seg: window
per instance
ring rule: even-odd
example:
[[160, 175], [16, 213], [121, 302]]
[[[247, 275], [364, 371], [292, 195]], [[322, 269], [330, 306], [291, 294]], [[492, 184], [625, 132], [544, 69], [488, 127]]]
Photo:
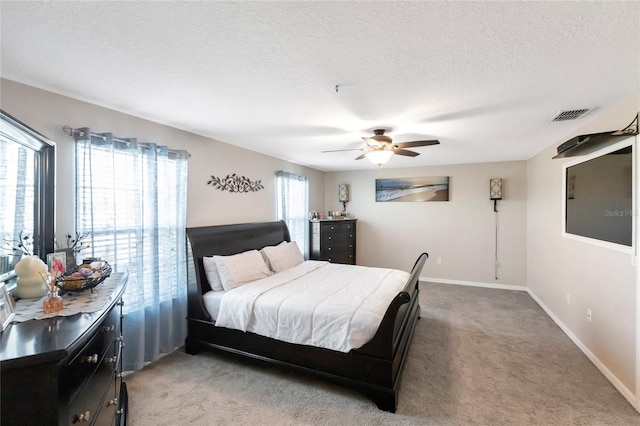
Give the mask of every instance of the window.
[[114, 272], [128, 272], [128, 282], [124, 297], [124, 333], [129, 349], [125, 354], [123, 364], [124, 370], [134, 370], [183, 344], [186, 336], [186, 239], [185, 232], [188, 152], [176, 151], [151, 143], [138, 143], [134, 138], [117, 138], [108, 133], [95, 134], [86, 128], [73, 130], [76, 141], [76, 232], [90, 235], [90, 247], [84, 254], [104, 259], [112, 265]]
[[276, 172], [277, 216], [277, 220], [284, 220], [288, 227], [291, 236], [291, 240], [296, 242], [307, 258], [308, 215], [308, 178], [306, 177], [283, 171]]

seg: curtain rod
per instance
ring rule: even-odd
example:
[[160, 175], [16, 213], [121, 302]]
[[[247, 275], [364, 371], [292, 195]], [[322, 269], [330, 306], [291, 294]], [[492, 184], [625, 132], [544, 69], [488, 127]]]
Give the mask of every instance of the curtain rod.
[[[82, 137], [85, 136], [83, 130], [75, 129], [67, 125], [63, 126], [63, 131], [71, 136], [76, 137], [74, 136], [78, 135]], [[121, 143], [129, 145], [130, 141], [125, 140], [114, 137], [112, 137], [112, 140]], [[90, 132], [90, 136], [101, 138], [106, 142], [106, 137], [102, 135], [92, 132]], [[140, 143], [137, 145], [143, 148], [149, 149], [150, 147], [144, 143]], [[177, 153], [181, 150], [175, 150], [168, 148], [168, 152]], [[189, 158], [192, 155], [186, 151]]]

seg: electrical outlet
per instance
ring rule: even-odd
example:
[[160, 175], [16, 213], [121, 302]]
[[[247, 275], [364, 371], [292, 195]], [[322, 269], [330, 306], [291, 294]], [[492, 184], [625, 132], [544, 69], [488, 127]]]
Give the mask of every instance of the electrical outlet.
[[587, 320], [588, 322], [592, 322], [592, 310], [588, 308], [587, 311]]
[[442, 258], [438, 257], [440, 258], [437, 258], [437, 264], [440, 265], [442, 264]]
[[567, 292], [566, 295], [566, 303], [569, 304], [571, 303], [571, 297], [569, 292]]

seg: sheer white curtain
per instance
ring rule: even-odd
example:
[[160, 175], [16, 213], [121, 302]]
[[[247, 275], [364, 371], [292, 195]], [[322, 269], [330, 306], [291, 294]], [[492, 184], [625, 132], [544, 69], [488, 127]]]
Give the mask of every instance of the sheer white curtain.
[[280, 171], [276, 171], [276, 178], [277, 208], [277, 220], [284, 220], [288, 227], [291, 236], [291, 240], [296, 242], [303, 254], [308, 258], [308, 232], [309, 228], [308, 186], [308, 178], [303, 176], [288, 172]]
[[124, 297], [124, 335], [126, 347], [122, 368], [127, 371], [135, 370], [182, 345], [186, 336], [186, 239], [185, 232], [186, 212], [187, 152], [171, 150], [166, 147], [150, 143], [138, 143], [135, 139], [115, 138], [109, 133], [94, 134], [87, 128], [74, 130], [76, 141], [76, 232], [90, 234], [90, 248], [82, 254], [101, 258], [109, 262], [116, 272], [129, 272], [128, 284]]

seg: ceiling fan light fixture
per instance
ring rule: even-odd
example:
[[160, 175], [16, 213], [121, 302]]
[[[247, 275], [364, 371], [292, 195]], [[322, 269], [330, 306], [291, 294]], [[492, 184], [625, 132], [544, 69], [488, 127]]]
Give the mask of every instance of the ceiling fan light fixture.
[[392, 155], [393, 155], [393, 151], [389, 150], [376, 150], [369, 152], [365, 156], [375, 165], [381, 166], [388, 162]]

